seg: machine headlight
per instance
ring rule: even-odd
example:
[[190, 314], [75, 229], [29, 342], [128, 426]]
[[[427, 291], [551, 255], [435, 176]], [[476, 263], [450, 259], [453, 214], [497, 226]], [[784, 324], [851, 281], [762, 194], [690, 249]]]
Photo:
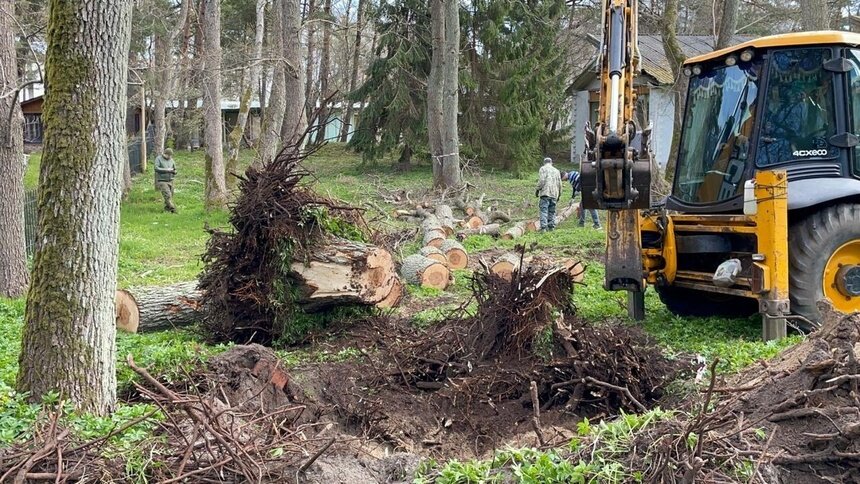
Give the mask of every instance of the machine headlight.
[[692, 67], [692, 71], [693, 75], [700, 75], [702, 71], [701, 67], [702, 66], [696, 65]]
[[730, 67], [736, 65], [737, 63], [737, 57], [736, 57], [732, 55], [732, 56], [727, 57], [725, 60], [725, 65]]
[[688, 76], [688, 77], [692, 75], [692, 70], [688, 67], [686, 68], [684, 68], [683, 73], [684, 71], [684, 75]]
[[742, 51], [740, 55], [740, 60], [744, 62], [748, 62], [752, 60], [754, 54], [753, 50], [749, 49]]

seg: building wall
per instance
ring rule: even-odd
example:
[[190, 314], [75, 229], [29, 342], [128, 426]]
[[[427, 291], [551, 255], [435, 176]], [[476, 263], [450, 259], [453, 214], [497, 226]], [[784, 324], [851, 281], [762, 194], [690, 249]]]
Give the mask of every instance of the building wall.
[[674, 116], [675, 108], [674, 97], [670, 90], [670, 86], [655, 86], [650, 89], [649, 108], [652, 127], [651, 142], [652, 150], [654, 151], [656, 159], [661, 167], [665, 167], [669, 159], [674, 126]]
[[588, 91], [577, 91], [573, 98], [573, 107], [571, 117], [572, 132], [570, 162], [574, 164], [579, 164], [583, 158], [585, 149], [584, 132], [585, 125], [589, 118], [589, 95]]

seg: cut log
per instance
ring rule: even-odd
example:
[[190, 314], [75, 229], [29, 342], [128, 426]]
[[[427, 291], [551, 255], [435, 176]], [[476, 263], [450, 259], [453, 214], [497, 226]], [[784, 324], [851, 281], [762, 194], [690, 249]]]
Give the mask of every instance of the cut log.
[[522, 236], [529, 231], [528, 228], [529, 221], [522, 221], [517, 223], [512, 227], [510, 228], [502, 235], [502, 239], [508, 240], [512, 240], [518, 238]]
[[462, 229], [457, 232], [457, 237], [462, 240], [469, 236], [474, 235], [487, 235], [498, 236], [501, 232], [501, 225], [497, 224], [492, 224], [484, 225], [480, 227], [474, 229], [470, 228], [466, 229]]
[[448, 286], [450, 279], [450, 272], [445, 265], [437, 261], [423, 256], [419, 254], [415, 254], [404, 259], [401, 269], [401, 273], [403, 277], [408, 283], [424, 287], [430, 287], [443, 290]]
[[320, 247], [310, 253], [308, 261], [296, 261], [291, 264], [291, 271], [298, 283], [300, 291], [295, 301], [306, 311], [317, 311], [331, 306], [347, 304], [378, 305], [390, 304], [392, 293], [400, 283], [391, 254], [385, 249], [372, 245], [340, 239], [336, 239], [328, 245]]
[[430, 214], [422, 221], [422, 228], [424, 232], [432, 230], [439, 230], [445, 233], [446, 237], [451, 235], [454, 233], [453, 222], [452, 220], [442, 220], [434, 214]]
[[447, 259], [449, 269], [465, 269], [468, 265], [468, 254], [462, 245], [459, 242], [449, 239], [444, 241], [440, 249], [444, 254]]
[[446, 233], [440, 229], [433, 229], [425, 232], [423, 238], [423, 246], [429, 246], [439, 248], [447, 237]]
[[463, 228], [470, 229], [476, 229], [481, 227], [486, 223], [478, 214], [472, 214], [474, 215], [467, 216], [464, 220], [462, 224]]
[[197, 281], [180, 283], [168, 286], [131, 288], [116, 291], [116, 321], [118, 329], [132, 333], [155, 331], [190, 325], [201, 320], [200, 304], [201, 292], [197, 290]]
[[452, 208], [448, 205], [444, 204], [440, 204], [435, 207], [435, 215], [442, 221], [449, 220], [453, 220], [454, 217]]
[[383, 309], [389, 309], [398, 306], [405, 292], [401, 281], [398, 277], [396, 280], [396, 284], [393, 285], [391, 291], [387, 297], [375, 305], [382, 310]]
[[490, 271], [505, 280], [510, 282], [513, 277], [513, 273], [519, 270], [521, 261], [520, 255], [513, 253], [507, 253], [498, 257], [498, 259], [490, 266]]
[[489, 223], [496, 222], [507, 223], [511, 222], [511, 218], [506, 214], [500, 211], [494, 210], [486, 213], [486, 222]]
[[565, 266], [573, 278], [574, 282], [583, 282], [585, 273], [585, 267], [578, 261], [570, 259], [563, 262]]
[[[444, 252], [439, 248], [431, 246], [423, 247], [418, 253], [423, 256], [437, 261], [446, 265], [448, 265], [448, 260]], [[442, 245], [444, 247], [444, 241]]]

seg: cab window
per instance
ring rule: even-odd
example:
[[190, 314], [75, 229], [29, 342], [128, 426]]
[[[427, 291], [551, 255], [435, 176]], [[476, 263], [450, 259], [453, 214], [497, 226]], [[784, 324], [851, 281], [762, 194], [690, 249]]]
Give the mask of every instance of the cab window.
[[[848, 73], [848, 96], [851, 108], [851, 117], [852, 127], [851, 132], [856, 135], [860, 136], [860, 50], [852, 49], [848, 51], [847, 57], [851, 62], [851, 69]], [[853, 171], [855, 176], [860, 175], [860, 145], [854, 148]]]
[[812, 48], [772, 52], [769, 69], [767, 93], [755, 163], [762, 167], [797, 160], [835, 158], [839, 153], [838, 148], [829, 144], [828, 139], [835, 134], [836, 128], [832, 77], [832, 73], [823, 68], [823, 64], [832, 57], [830, 49]]

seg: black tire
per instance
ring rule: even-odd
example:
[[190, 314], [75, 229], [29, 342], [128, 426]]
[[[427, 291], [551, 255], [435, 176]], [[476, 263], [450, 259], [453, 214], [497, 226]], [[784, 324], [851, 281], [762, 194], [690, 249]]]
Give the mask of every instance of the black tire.
[[674, 286], [656, 286], [655, 288], [661, 300], [670, 312], [676, 315], [703, 317], [711, 316], [732, 317], [748, 317], [758, 312], [758, 305], [757, 300], [730, 295], [702, 291]]
[[790, 267], [789, 274], [791, 311], [817, 323], [820, 319], [817, 302], [825, 298], [822, 283], [825, 267], [833, 253], [846, 242], [860, 239], [860, 204], [839, 204], [823, 208], [791, 226], [789, 230], [789, 251]]

